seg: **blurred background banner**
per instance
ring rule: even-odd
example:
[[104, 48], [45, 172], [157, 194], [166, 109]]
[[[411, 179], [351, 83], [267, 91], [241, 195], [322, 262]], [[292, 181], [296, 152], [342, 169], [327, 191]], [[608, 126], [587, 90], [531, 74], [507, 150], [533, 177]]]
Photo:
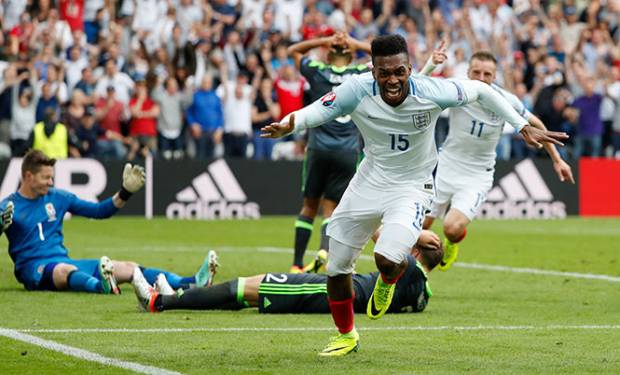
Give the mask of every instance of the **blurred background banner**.
[[593, 159], [585, 158], [580, 160], [579, 167], [581, 177], [579, 183], [580, 216], [620, 216], [620, 160], [602, 159]]
[[[496, 165], [494, 184], [487, 197], [487, 201], [481, 206], [480, 218], [497, 219], [559, 219], [564, 218], [568, 215], [575, 215], [579, 214], [578, 186], [561, 182], [554, 171], [553, 164], [550, 160], [524, 159], [519, 161], [498, 161]], [[572, 165], [574, 175], [576, 180], [579, 178], [579, 170], [576, 165]]]
[[[119, 214], [124, 215], [145, 215], [150, 204], [154, 215], [177, 219], [255, 219], [267, 215], [297, 215], [302, 198], [301, 187], [302, 162], [292, 161], [258, 161], [238, 159], [213, 159], [209, 161], [188, 160], [184, 161], [155, 160], [147, 164], [148, 184], [152, 185], [152, 194], [147, 194], [148, 189], [138, 192]], [[560, 182], [550, 160], [526, 159], [515, 161], [498, 161], [496, 165], [495, 180], [486, 202], [482, 205], [480, 217], [490, 219], [560, 219], [570, 215], [591, 216], [620, 216], [620, 201], [618, 197], [620, 182], [620, 161], [607, 159], [584, 159], [572, 165], [577, 184], [573, 185]], [[83, 158], [58, 161], [56, 168], [56, 186], [73, 192], [84, 199], [101, 200], [113, 195], [120, 187], [123, 162], [113, 161], [101, 161]], [[17, 189], [19, 182], [21, 159], [15, 158], [8, 161], [0, 161], [0, 197], [4, 197]]]

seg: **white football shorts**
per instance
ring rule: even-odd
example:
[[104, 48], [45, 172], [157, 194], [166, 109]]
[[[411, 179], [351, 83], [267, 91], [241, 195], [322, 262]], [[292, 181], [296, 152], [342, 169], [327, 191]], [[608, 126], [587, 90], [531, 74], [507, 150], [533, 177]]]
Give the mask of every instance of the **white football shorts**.
[[357, 174], [352, 180], [332, 216], [326, 232], [332, 239], [350, 247], [348, 254], [359, 254], [359, 250], [363, 248], [379, 225], [383, 223], [383, 230], [374, 250], [395, 263], [401, 263], [417, 241], [422, 227], [425, 213], [430, 207], [434, 194], [432, 178], [418, 186], [410, 186], [394, 188], [387, 187], [380, 190], [363, 181]]
[[442, 218], [446, 213], [448, 207], [457, 209], [467, 217], [470, 221], [474, 219], [477, 214], [480, 207], [485, 200], [488, 192], [491, 189], [493, 181], [493, 170], [483, 172], [483, 173], [474, 174], [455, 167], [439, 162], [435, 178], [436, 188], [436, 196], [433, 202], [429, 216], [433, 218]]

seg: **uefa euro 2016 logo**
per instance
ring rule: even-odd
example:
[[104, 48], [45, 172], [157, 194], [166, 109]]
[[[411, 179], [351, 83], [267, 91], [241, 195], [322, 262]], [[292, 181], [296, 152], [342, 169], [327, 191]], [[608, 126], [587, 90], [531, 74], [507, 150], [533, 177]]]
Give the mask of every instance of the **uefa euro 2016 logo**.
[[321, 98], [322, 105], [328, 107], [332, 106], [336, 98], [336, 94], [334, 92], [330, 92], [326, 94]]

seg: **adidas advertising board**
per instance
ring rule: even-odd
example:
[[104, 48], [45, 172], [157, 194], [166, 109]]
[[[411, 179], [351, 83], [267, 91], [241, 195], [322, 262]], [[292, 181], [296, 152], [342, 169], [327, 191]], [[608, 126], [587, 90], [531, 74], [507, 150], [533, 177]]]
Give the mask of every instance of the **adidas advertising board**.
[[153, 211], [155, 215], [163, 215], [171, 219], [257, 219], [264, 215], [290, 215], [297, 211], [302, 200], [300, 188], [301, 180], [301, 163], [293, 162], [266, 162], [247, 160], [217, 159], [208, 162], [194, 161], [177, 162], [173, 161], [155, 161], [153, 171]]
[[192, 178], [188, 186], [181, 189], [175, 196], [175, 201], [167, 205], [165, 212], [166, 218], [173, 219], [260, 219], [260, 206], [255, 202], [249, 201], [245, 193], [231, 170], [222, 158], [209, 164], [205, 171]]
[[[225, 160], [220, 159], [206, 162], [149, 160], [145, 163], [147, 171], [147, 182], [145, 188], [137, 193], [119, 213], [120, 215], [161, 216], [186, 219], [252, 219], [267, 215], [293, 215], [297, 213], [302, 202], [301, 181], [302, 162], [277, 161], [273, 162], [245, 160]], [[580, 214], [580, 203], [592, 201], [614, 201], [617, 196], [607, 197], [597, 186], [585, 191], [579, 178], [583, 171], [573, 164], [573, 172], [578, 183], [574, 185], [560, 182], [549, 160], [527, 160], [497, 163], [494, 184], [479, 212], [479, 218], [500, 219], [554, 219]], [[108, 198], [120, 189], [123, 162], [105, 162], [92, 159], [70, 159], [57, 162], [55, 186], [71, 191], [83, 199], [94, 201]], [[19, 186], [21, 159], [0, 161], [0, 199], [15, 191]], [[608, 176], [610, 167], [606, 164], [599, 168]], [[598, 192], [595, 197], [579, 196], [590, 191]], [[593, 163], [582, 164], [579, 168], [591, 168]], [[620, 213], [606, 209], [605, 214], [610, 215]], [[601, 212], [590, 209], [587, 213], [596, 214]]]
[[[579, 210], [578, 199], [578, 190], [577, 185], [568, 184], [560, 182], [553, 168], [552, 162], [548, 160], [533, 161], [531, 158], [515, 162], [497, 162], [493, 188], [488, 192], [486, 201], [481, 205], [478, 217], [490, 219], [561, 219], [569, 215], [577, 215]], [[573, 166], [573, 172], [577, 180], [577, 169]]]

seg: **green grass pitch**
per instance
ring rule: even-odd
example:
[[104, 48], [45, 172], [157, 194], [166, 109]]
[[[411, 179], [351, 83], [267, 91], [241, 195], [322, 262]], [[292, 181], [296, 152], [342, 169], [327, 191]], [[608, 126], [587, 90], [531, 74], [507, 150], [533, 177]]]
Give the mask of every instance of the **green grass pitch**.
[[[330, 315], [259, 315], [256, 310], [200, 312], [176, 311], [154, 314], [139, 313], [131, 286], [124, 285], [121, 297], [71, 293], [25, 292], [13, 277], [13, 266], [7, 253], [0, 259], [0, 315], [2, 328], [29, 330], [29, 334], [112, 358], [189, 374], [328, 373], [449, 373], [620, 374], [620, 281], [602, 280], [456, 267], [445, 273], [434, 271], [429, 279], [434, 294], [425, 313], [388, 315], [376, 322], [358, 314], [355, 319], [361, 335], [361, 351], [340, 359], [321, 359], [316, 355], [334, 332]], [[65, 223], [65, 239], [71, 255], [76, 258], [97, 258], [105, 254], [114, 259], [131, 260], [183, 274], [193, 274], [210, 248], [219, 251], [221, 267], [218, 281], [266, 272], [286, 272], [290, 263], [294, 217], [277, 217], [251, 221], [196, 222], [119, 218], [98, 222], [76, 218]], [[570, 219], [558, 221], [474, 221], [461, 248], [459, 262], [569, 272], [620, 276], [620, 219]], [[117, 374], [129, 371], [76, 358], [0, 336], [0, 374], [85, 373]], [[147, 332], [44, 332], [51, 329], [92, 329], [96, 328], [151, 329]], [[372, 261], [360, 258], [356, 269], [361, 273], [375, 270]], [[318, 247], [318, 224], [309, 249]], [[162, 332], [158, 329], [183, 328], [183, 332]], [[7, 248], [4, 236], [0, 246]]]

